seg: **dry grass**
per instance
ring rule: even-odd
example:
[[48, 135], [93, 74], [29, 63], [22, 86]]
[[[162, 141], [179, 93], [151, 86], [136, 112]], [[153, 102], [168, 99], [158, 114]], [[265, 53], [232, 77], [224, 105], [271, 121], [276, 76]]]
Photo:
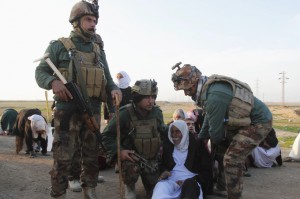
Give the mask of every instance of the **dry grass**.
[[[291, 131], [297, 132], [297, 129], [300, 129], [300, 116], [296, 113], [300, 113], [300, 104], [292, 104], [284, 106], [273, 104], [268, 103], [268, 106], [273, 114], [274, 121], [274, 125], [277, 129], [277, 127], [284, 129], [287, 128], [287, 130], [292, 129]], [[8, 108], [13, 108], [18, 111], [22, 109], [29, 108], [37, 108], [41, 110], [43, 115], [47, 118], [47, 107], [45, 101], [0, 101], [0, 115], [2, 115], [3, 111]], [[162, 110], [164, 115], [164, 119], [166, 123], [172, 120], [172, 115], [175, 109], [181, 108], [186, 111], [196, 108], [196, 106], [191, 102], [176, 102], [158, 101], [156, 105], [159, 105]], [[51, 108], [52, 101], [48, 101], [48, 109], [51, 117], [51, 111], [50, 106]]]

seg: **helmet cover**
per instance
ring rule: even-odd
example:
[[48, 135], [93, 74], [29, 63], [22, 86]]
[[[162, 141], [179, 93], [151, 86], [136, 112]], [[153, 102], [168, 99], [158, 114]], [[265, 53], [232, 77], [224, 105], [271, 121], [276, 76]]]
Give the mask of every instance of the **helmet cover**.
[[171, 79], [173, 81], [175, 90], [184, 90], [189, 89], [198, 82], [198, 81], [201, 76], [201, 72], [194, 66], [189, 65], [191, 64], [185, 64], [184, 66], [180, 68], [178, 65], [178, 69], [175, 74], [174, 72]]
[[140, 95], [157, 95], [158, 92], [157, 83], [155, 80], [141, 79], [143, 80], [138, 80], [132, 88], [132, 93], [138, 93]]
[[92, 15], [96, 17], [98, 21], [99, 16], [99, 12], [98, 11], [99, 7], [96, 0], [96, 3], [90, 3], [86, 1], [81, 1], [77, 3], [72, 7], [72, 8], [69, 19], [69, 22], [72, 23], [81, 17], [85, 15]]

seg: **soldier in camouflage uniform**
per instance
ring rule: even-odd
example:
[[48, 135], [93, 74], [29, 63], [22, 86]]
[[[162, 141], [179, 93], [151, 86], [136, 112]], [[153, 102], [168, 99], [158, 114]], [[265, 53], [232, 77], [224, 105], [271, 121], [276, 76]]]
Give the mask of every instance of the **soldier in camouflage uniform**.
[[266, 105], [260, 100], [253, 96], [251, 89], [248, 85], [238, 80], [229, 77], [217, 75], [213, 75], [209, 77], [203, 76], [201, 72], [194, 66], [186, 64], [180, 69], [180, 63], [174, 66], [173, 69], [178, 68], [176, 72], [172, 76], [172, 80], [174, 84], [175, 90], [184, 90], [185, 95], [191, 96], [191, 97], [199, 107], [203, 107], [205, 113], [205, 117], [203, 126], [198, 137], [206, 139], [210, 138], [213, 145], [221, 145], [225, 142], [230, 142], [224, 156], [224, 168], [227, 192], [229, 199], [238, 199], [242, 197], [243, 181], [242, 183], [243, 168], [246, 158], [257, 145], [265, 138], [272, 128], [272, 114]]
[[[66, 87], [53, 72], [46, 62], [42, 60], [36, 69], [35, 73], [36, 81], [41, 88], [49, 90], [52, 89], [55, 95], [56, 109], [54, 115], [54, 121], [55, 131], [53, 143], [53, 154], [54, 162], [52, 170], [50, 171], [51, 179], [51, 196], [55, 198], [66, 198], [66, 190], [68, 186], [68, 176], [71, 175], [71, 169], [72, 159], [76, 151], [80, 149], [81, 161], [81, 173], [80, 177], [83, 190], [84, 199], [96, 199], [95, 188], [97, 185], [99, 166], [98, 162], [99, 144], [95, 133], [88, 129], [82, 114], [72, 99], [73, 97]], [[67, 80], [75, 82], [78, 86], [86, 102], [94, 114], [96, 121], [100, 123], [101, 102], [106, 101], [106, 94], [111, 95], [113, 100], [116, 96], [122, 100], [121, 92], [112, 80], [106, 59], [104, 50], [95, 43], [95, 27], [98, 21], [98, 6], [97, 2], [91, 3], [84, 1], [80, 1], [73, 6], [70, 16], [69, 21], [73, 26], [73, 30], [68, 38], [61, 38], [55, 41], [51, 42], [46, 51], [49, 55], [50, 59]]]
[[[157, 88], [157, 83], [153, 80], [138, 80], [132, 88], [132, 92], [133, 102], [120, 108], [120, 130], [121, 158], [122, 164], [121, 164], [123, 180], [125, 185], [125, 199], [136, 199], [135, 188], [135, 184], [141, 174], [143, 184], [148, 195], [151, 196], [154, 187], [159, 175], [158, 165], [160, 157], [159, 156], [160, 148], [162, 141], [167, 135], [167, 127], [164, 123], [162, 112], [160, 108], [154, 104], [157, 96], [158, 89]], [[103, 143], [107, 152], [108, 160], [116, 161], [117, 155], [117, 140], [116, 117], [114, 116], [105, 128], [103, 132]], [[156, 170], [151, 172], [147, 167], [143, 167], [132, 157], [132, 153], [137, 153], [147, 160], [152, 167]]]

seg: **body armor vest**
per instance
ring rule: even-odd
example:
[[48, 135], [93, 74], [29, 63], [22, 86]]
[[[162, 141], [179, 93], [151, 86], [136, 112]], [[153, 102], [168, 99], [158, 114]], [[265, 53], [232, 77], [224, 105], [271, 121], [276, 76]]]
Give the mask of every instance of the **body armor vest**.
[[[88, 96], [93, 97], [100, 98], [102, 102], [106, 102], [106, 91], [105, 89], [107, 81], [105, 77], [104, 70], [104, 69], [99, 60], [100, 52], [99, 46], [98, 45], [94, 43], [93, 46], [93, 51], [88, 53], [77, 50], [76, 47], [70, 38], [60, 38], [59, 41], [61, 41], [66, 49], [67, 49], [69, 53], [70, 50], [75, 50], [76, 52], [75, 59], [80, 62], [79, 63], [81, 67], [81, 71], [83, 76], [83, 81], [85, 82]], [[63, 68], [59, 68], [59, 70], [62, 74], [67, 80], [72, 80], [73, 77], [70, 77], [70, 67], [69, 69]], [[78, 83], [78, 79], [73, 80], [77, 83]]]
[[228, 118], [224, 118], [226, 119], [226, 123], [230, 126], [249, 126], [251, 123], [250, 114], [254, 104], [254, 97], [251, 89], [248, 84], [242, 82], [236, 79], [224, 76], [218, 75], [213, 75], [208, 78], [208, 79], [206, 83], [204, 84], [201, 92], [205, 95], [209, 86], [213, 83], [218, 82], [225, 82], [229, 83], [232, 87], [233, 91], [233, 98], [228, 108]]
[[152, 159], [156, 157], [159, 151], [160, 147], [160, 135], [157, 129], [157, 123], [156, 118], [145, 120], [138, 120], [134, 112], [134, 108], [131, 104], [127, 104], [126, 107], [130, 114], [131, 120], [131, 129], [134, 129], [134, 132], [132, 136], [134, 145], [138, 153], [147, 159]]

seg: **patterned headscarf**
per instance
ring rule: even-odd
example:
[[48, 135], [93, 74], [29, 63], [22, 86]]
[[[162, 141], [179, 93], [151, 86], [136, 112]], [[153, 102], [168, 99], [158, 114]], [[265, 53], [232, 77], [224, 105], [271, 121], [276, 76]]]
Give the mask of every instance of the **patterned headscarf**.
[[182, 138], [180, 144], [176, 145], [173, 146], [180, 151], [184, 152], [184, 151], [188, 150], [189, 142], [189, 130], [187, 125], [185, 121], [181, 120], [175, 120], [174, 122], [170, 124], [168, 132], [168, 137], [170, 141], [170, 142], [174, 144], [174, 143], [171, 136], [171, 130], [172, 126], [176, 126], [181, 132], [182, 134]]

